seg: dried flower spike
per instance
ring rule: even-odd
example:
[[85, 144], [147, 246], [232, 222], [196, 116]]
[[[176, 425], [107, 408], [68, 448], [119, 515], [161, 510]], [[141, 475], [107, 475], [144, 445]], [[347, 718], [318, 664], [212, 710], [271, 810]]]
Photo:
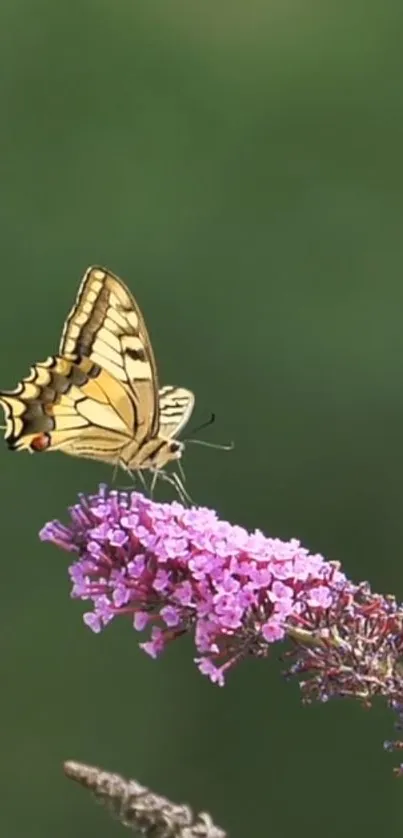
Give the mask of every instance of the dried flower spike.
[[201, 813], [194, 817], [190, 808], [183, 804], [175, 804], [165, 798], [152, 792], [133, 780], [126, 780], [120, 775], [101, 770], [100, 768], [73, 761], [66, 761], [64, 765], [65, 775], [91, 791], [97, 800], [108, 808], [111, 812], [123, 825], [151, 838], [225, 838], [226, 833], [214, 824], [207, 813]]

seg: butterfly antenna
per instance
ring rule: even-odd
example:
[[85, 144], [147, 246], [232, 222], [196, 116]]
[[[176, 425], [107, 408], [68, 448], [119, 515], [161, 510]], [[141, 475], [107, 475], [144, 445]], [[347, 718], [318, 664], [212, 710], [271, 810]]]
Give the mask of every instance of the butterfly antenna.
[[[206, 441], [200, 439], [188, 438], [184, 437], [183, 440], [186, 444], [189, 442], [194, 444], [198, 444], [203, 446], [227, 451], [234, 450], [235, 444], [233, 441], [228, 444], [224, 444], [214, 443]], [[214, 412], [213, 412], [208, 420], [197, 426], [192, 430], [193, 433], [197, 432], [213, 424], [215, 421], [216, 416]], [[184, 477], [183, 472], [182, 475]]]
[[[193, 431], [191, 432], [195, 433], [211, 425], [215, 422], [216, 416], [214, 412], [213, 412], [208, 420], [205, 421], [191, 430]], [[186, 438], [184, 438], [184, 441], [186, 441]]]
[[208, 441], [197, 439], [187, 439], [185, 444], [191, 443], [200, 445], [206, 447], [227, 451], [232, 451], [235, 447], [234, 441], [228, 444], [224, 444], [214, 443]]

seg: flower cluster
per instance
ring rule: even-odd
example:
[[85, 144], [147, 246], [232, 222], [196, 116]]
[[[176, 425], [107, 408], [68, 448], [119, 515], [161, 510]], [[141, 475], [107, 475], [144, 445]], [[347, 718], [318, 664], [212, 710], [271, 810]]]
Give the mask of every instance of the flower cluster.
[[49, 541], [74, 554], [74, 560], [69, 570], [73, 584], [72, 597], [92, 601], [93, 609], [84, 615], [85, 623], [97, 633], [116, 616], [130, 615], [136, 630], [150, 629], [149, 639], [140, 645], [152, 657], [158, 656], [170, 641], [186, 632], [194, 632], [198, 668], [215, 683], [222, 685], [229, 667], [246, 655], [266, 656], [272, 644], [294, 630], [294, 638], [305, 646], [304, 636], [312, 629], [321, 631], [319, 647], [323, 647], [323, 627], [331, 610], [350, 612], [358, 588], [347, 580], [336, 562], [328, 562], [319, 554], [310, 554], [296, 539], [286, 542], [264, 536], [260, 531], [249, 533], [241, 527], [219, 520], [215, 512], [206, 508], [186, 508], [179, 503], [156, 503], [137, 492], [119, 492], [100, 487], [98, 494], [87, 497], [81, 496], [78, 504], [70, 508], [70, 523], [66, 526], [57, 521], [46, 524], [40, 534], [42, 540]]
[[307, 680], [300, 681], [304, 701], [309, 704], [314, 700], [326, 701], [332, 697], [356, 697], [369, 707], [373, 697], [379, 695], [387, 697], [394, 710], [403, 699], [403, 670], [400, 662], [403, 652], [403, 608], [393, 597], [374, 594], [367, 583], [362, 583], [356, 587], [354, 595], [347, 604], [342, 598], [321, 614], [312, 615], [305, 627], [290, 627], [288, 633], [296, 642], [296, 648], [291, 654], [297, 659], [286, 674], [307, 676]]

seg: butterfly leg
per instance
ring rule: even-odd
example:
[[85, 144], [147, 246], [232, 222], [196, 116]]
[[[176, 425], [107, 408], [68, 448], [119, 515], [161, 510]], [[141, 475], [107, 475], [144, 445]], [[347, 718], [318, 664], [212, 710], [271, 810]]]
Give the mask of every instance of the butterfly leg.
[[119, 469], [120, 464], [119, 460], [117, 460], [114, 466], [112, 477], [112, 483], [114, 483]]
[[153, 498], [155, 487], [157, 482], [158, 476], [162, 476], [158, 469], [154, 469], [152, 472], [152, 478], [150, 486], [150, 494], [151, 498]]
[[176, 488], [178, 492], [180, 498], [184, 504], [188, 504], [192, 505], [194, 502], [192, 498], [185, 488], [183, 481], [177, 472], [174, 472], [172, 476], [172, 483]]
[[175, 472], [169, 474], [161, 469], [155, 469], [153, 472], [152, 491], [154, 489], [157, 479], [159, 478], [171, 484], [175, 489], [178, 494], [180, 501], [186, 505], [189, 503], [193, 505], [194, 501], [186, 490], [184, 485], [179, 475]]
[[131, 472], [128, 468], [128, 472], [132, 477], [134, 486], [136, 483], [136, 478], [138, 478], [144, 493], [148, 497], [152, 497], [152, 491], [148, 485], [144, 474], [142, 470], [138, 468], [135, 472]]
[[[134, 472], [132, 471], [126, 466], [121, 463], [117, 465], [122, 465], [123, 470], [129, 475], [132, 480], [132, 484], [118, 487], [119, 489], [126, 490], [133, 490], [136, 486], [136, 478], [138, 477], [144, 492], [149, 498], [150, 494], [150, 490], [145, 479], [145, 477], [141, 470], [139, 469]], [[117, 469], [115, 466], [114, 477]]]
[[148, 496], [152, 498], [153, 491], [153, 487], [148, 487], [145, 477], [141, 469], [138, 469], [136, 473], [137, 474], [144, 491], [147, 495]]
[[156, 468], [152, 470], [152, 478], [150, 488], [150, 493], [152, 498], [158, 479], [159, 479], [168, 483], [174, 487], [178, 493], [181, 500], [184, 500], [185, 495], [178, 488], [175, 474], [171, 475], [167, 473], [161, 469]]
[[180, 459], [177, 462], [179, 474], [175, 472], [173, 475], [174, 481], [179, 493], [191, 504], [194, 504], [194, 502], [190, 495], [185, 488], [186, 476], [184, 468]]
[[176, 487], [176, 485], [172, 477], [161, 469], [155, 468], [151, 470], [152, 474], [152, 478], [150, 488], [151, 498], [153, 495], [158, 479], [165, 481]]

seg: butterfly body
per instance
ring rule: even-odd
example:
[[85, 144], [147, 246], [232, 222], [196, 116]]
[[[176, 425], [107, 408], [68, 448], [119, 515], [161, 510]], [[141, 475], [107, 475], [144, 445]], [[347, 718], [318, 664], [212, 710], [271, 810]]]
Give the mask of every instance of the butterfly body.
[[160, 470], [170, 461], [180, 459], [184, 445], [175, 438], [186, 423], [193, 409], [194, 394], [185, 388], [170, 386], [159, 388], [155, 360], [143, 318], [135, 300], [122, 281], [104, 268], [89, 268], [80, 286], [76, 301], [66, 321], [60, 342], [59, 353], [32, 367], [29, 375], [12, 391], [0, 391], [0, 400], [6, 415], [6, 439], [10, 449], [34, 451], [60, 450], [71, 455], [104, 461], [131, 471], [146, 469]]

